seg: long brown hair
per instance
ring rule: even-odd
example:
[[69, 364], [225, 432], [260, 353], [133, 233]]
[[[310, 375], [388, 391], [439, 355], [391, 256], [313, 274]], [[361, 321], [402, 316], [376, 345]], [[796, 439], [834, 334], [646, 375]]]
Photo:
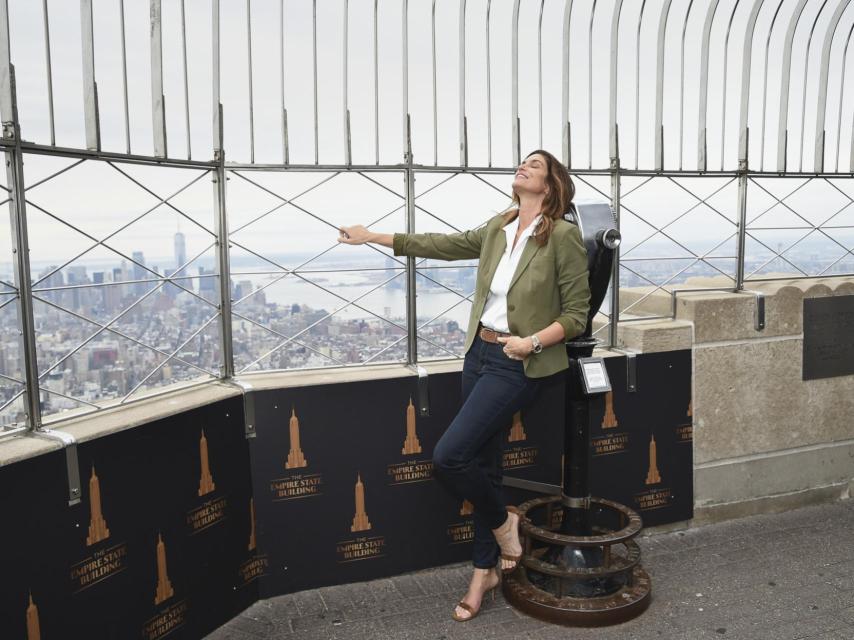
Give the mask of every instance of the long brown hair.
[[[556, 157], [547, 151], [538, 148], [527, 155], [526, 159], [531, 156], [537, 154], [545, 158], [547, 169], [547, 174], [545, 179], [548, 191], [543, 200], [541, 212], [542, 217], [534, 232], [534, 238], [538, 245], [542, 247], [546, 244], [554, 227], [555, 221], [562, 218], [564, 214], [568, 212], [575, 194], [575, 188], [567, 169]], [[505, 219], [505, 225], [513, 221], [518, 214], [520, 199], [514, 190], [512, 198], [514, 206], [502, 213]]]

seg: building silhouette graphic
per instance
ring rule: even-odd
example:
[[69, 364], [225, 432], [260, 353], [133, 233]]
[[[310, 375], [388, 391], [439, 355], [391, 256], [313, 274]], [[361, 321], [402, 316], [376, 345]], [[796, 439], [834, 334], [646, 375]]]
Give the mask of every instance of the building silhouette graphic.
[[618, 422], [613, 407], [613, 391], [608, 391], [605, 397], [605, 412], [601, 426], [603, 429], [614, 428], [618, 426]]
[[36, 607], [33, 600], [31, 592], [29, 595], [29, 604], [26, 611], [26, 618], [27, 640], [41, 640], [40, 631], [40, 625], [37, 605]]
[[359, 474], [357, 474], [357, 481], [355, 485], [355, 513], [351, 528], [351, 532], [357, 532], [370, 530], [371, 526], [365, 508], [365, 502], [364, 485]]
[[416, 433], [416, 423], [415, 408], [410, 397], [406, 412], [406, 437], [402, 451], [402, 454], [407, 455], [421, 453], [422, 449]]
[[290, 449], [285, 467], [287, 469], [302, 468], [307, 466], [307, 462], [301, 449], [300, 443], [299, 420], [295, 413], [295, 409], [292, 407], [292, 414], [289, 423]]
[[657, 446], [654, 437], [652, 435], [649, 447], [649, 467], [645, 482], [646, 485], [658, 484], [662, 480], [657, 465]]
[[521, 412], [516, 412], [513, 417], [510, 431], [508, 439], [508, 442], [524, 441], [527, 437], [521, 417]]
[[200, 447], [201, 472], [198, 496], [203, 496], [215, 490], [215, 485], [210, 471], [208, 450], [207, 441], [204, 431], [202, 429], [199, 447]]
[[88, 547], [109, 537], [110, 533], [102, 513], [101, 497], [99, 480], [93, 464], [89, 485], [90, 519], [89, 532], [86, 541]]
[[165, 545], [159, 532], [156, 550], [157, 576], [157, 584], [154, 604], [158, 605], [174, 595], [174, 591], [168, 577]]

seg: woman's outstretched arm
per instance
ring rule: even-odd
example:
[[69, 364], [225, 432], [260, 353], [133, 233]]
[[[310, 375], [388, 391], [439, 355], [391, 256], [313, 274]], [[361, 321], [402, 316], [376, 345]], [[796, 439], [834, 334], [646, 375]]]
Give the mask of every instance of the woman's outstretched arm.
[[[476, 229], [452, 234], [432, 233], [407, 233], [385, 234], [372, 232], [361, 225], [340, 228], [338, 242], [352, 244], [376, 243], [393, 249], [395, 255], [400, 255], [447, 260], [474, 259], [479, 258], [488, 223]], [[492, 219], [496, 221], [500, 215]]]
[[369, 243], [375, 243], [390, 248], [393, 246], [393, 234], [374, 233], [361, 225], [345, 227], [339, 228], [339, 233], [338, 242], [354, 245]]

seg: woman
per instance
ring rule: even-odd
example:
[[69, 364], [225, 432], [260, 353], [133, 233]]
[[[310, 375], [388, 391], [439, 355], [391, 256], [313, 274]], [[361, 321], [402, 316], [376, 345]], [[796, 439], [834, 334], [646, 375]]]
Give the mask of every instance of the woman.
[[502, 572], [513, 571], [522, 553], [518, 532], [518, 513], [504, 505], [502, 494], [502, 435], [514, 414], [532, 401], [542, 380], [569, 367], [564, 342], [582, 333], [586, 327], [589, 304], [587, 257], [577, 226], [562, 220], [574, 197], [574, 187], [566, 168], [549, 152], [538, 150], [528, 155], [518, 168], [512, 184], [514, 206], [477, 229], [455, 234], [379, 234], [360, 226], [341, 227], [338, 242], [357, 245], [370, 242], [393, 248], [394, 254], [447, 260], [479, 258], [476, 287], [467, 334], [462, 381], [462, 408], [438, 442], [433, 455], [434, 475], [459, 499], [466, 499], [474, 505], [474, 573], [467, 593], [452, 615], [458, 621], [470, 620], [478, 613], [484, 593], [500, 585], [499, 558]]

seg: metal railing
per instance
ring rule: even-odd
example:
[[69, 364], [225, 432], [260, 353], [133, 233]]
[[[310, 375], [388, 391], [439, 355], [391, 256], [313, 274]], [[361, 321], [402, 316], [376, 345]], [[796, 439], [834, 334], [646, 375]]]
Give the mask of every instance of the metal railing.
[[[847, 186], [854, 168], [854, 107], [846, 62], [854, 24], [850, 0], [664, 1], [658, 4], [567, 0], [434, 0], [422, 3], [370, 0], [184, 3], [71, 3], [0, 0], [0, 146], [6, 155], [12, 277], [4, 281], [0, 308], [15, 309], [20, 372], [0, 371], [3, 407], [24, 415], [3, 427], [10, 433], [67, 415], [43, 415], [43, 398], [50, 394], [90, 410], [126, 402], [180, 377], [190, 384], [290, 366], [339, 366], [394, 361], [412, 364], [432, 357], [460, 357], [461, 333], [447, 314], [463, 315], [471, 299], [471, 265], [447, 267], [429, 261], [396, 258], [380, 248], [346, 266], [331, 264], [338, 225], [362, 222], [379, 229], [395, 221], [397, 231], [458, 230], [475, 226], [508, 203], [510, 178], [525, 149], [553, 147], [574, 175], [580, 194], [610, 200], [626, 237], [597, 334], [616, 344], [617, 327], [642, 311], [644, 301], [694, 275], [723, 275], [735, 290], [774, 276], [815, 277], [854, 273], [854, 202]], [[98, 233], [31, 195], [84, 172], [86, 166], [107, 167], [154, 201], [108, 233]], [[109, 400], [65, 393], [50, 383], [76, 356], [108, 335], [138, 350], [151, 367]], [[164, 208], [207, 241], [163, 273], [113, 241]], [[27, 221], [38, 214], [89, 244], [34, 277]], [[135, 277], [99, 283], [55, 280], [92, 250], [108, 250], [133, 270]], [[175, 312], [192, 313], [197, 321], [168, 339], [121, 324], [129, 317], [144, 315], [168, 292]], [[317, 333], [343, 330], [336, 320], [351, 314], [371, 322], [372, 344], [365, 352], [349, 356], [316, 341]], [[47, 308], [92, 329], [76, 342], [42, 354], [37, 323]], [[324, 297], [325, 306], [314, 313], [286, 313], [280, 303], [265, 305], [263, 296], [292, 281]], [[129, 287], [136, 293], [107, 318], [67, 302], [67, 295]], [[185, 190], [210, 179], [212, 186], [204, 223], [175, 201]], [[133, 165], [190, 177], [170, 194], [126, 170]], [[340, 213], [354, 207], [348, 188], [391, 202], [360, 220]], [[285, 259], [256, 240], [271, 235], [271, 220], [280, 220], [283, 240], [298, 259]], [[68, 164], [28, 182], [25, 169], [43, 159], [67, 158]], [[350, 272], [365, 280], [355, 294], [322, 277]], [[379, 311], [373, 295], [394, 290], [404, 313]], [[645, 295], [620, 308], [620, 287], [649, 286]], [[313, 236], [287, 227], [297, 218], [317, 226]], [[425, 298], [442, 294], [444, 302], [422, 316]], [[256, 196], [268, 205], [245, 214]], [[203, 264], [198, 277], [186, 272]]]

